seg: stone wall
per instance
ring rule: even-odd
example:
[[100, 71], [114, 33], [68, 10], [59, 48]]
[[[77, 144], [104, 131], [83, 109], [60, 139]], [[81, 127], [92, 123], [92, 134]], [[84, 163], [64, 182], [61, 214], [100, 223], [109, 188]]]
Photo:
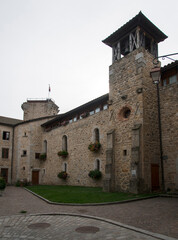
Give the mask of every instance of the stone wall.
[[15, 131], [14, 153], [14, 157], [13, 162], [14, 162], [13, 173], [13, 183], [14, 183], [18, 180], [26, 179], [27, 181], [31, 181], [32, 177], [32, 170], [35, 169], [41, 170], [40, 161], [37, 159], [35, 159], [35, 153], [41, 153], [42, 151], [42, 131], [41, 124], [48, 120], [46, 119], [44, 120], [39, 120], [27, 122], [25, 122], [16, 126]]
[[[106, 157], [106, 135], [108, 128], [108, 110], [104, 110], [95, 114], [84, 119], [79, 120], [76, 122], [71, 123], [66, 126], [62, 126], [50, 131], [43, 134], [43, 141], [46, 140], [48, 149], [47, 154], [47, 159], [42, 166], [47, 170], [43, 179], [43, 183], [58, 184], [78, 185], [89, 186], [102, 186], [102, 180], [97, 181], [89, 178], [88, 174], [90, 170], [94, 170], [96, 167], [96, 159], [100, 160], [101, 170], [104, 179], [104, 173]], [[94, 129], [99, 128], [99, 130], [101, 147], [98, 153], [92, 152], [88, 149], [89, 144], [94, 141]], [[56, 154], [62, 150], [62, 138], [64, 135], [67, 136], [67, 141], [68, 145], [67, 149], [69, 154], [66, 158], [60, 157]], [[66, 182], [58, 178], [57, 179], [57, 174], [64, 169], [64, 163], [68, 164], [67, 165], [67, 173], [70, 175]]]
[[[71, 185], [94, 186], [102, 186], [102, 180], [97, 181], [89, 178], [88, 174], [90, 170], [94, 170], [96, 167], [96, 159], [100, 160], [101, 170], [104, 179], [106, 152], [105, 154], [106, 146], [106, 134], [108, 130], [108, 111], [107, 109], [88, 117], [69, 124], [68, 125], [59, 127], [47, 132], [46, 133], [40, 125], [46, 121], [32, 121], [18, 125], [15, 130], [15, 135], [16, 141], [14, 150], [15, 154], [14, 159], [15, 166], [14, 167], [14, 182], [21, 179], [27, 179], [28, 181], [32, 181], [32, 171], [39, 170], [39, 184], [66, 184]], [[99, 128], [101, 148], [98, 153], [91, 152], [88, 148], [89, 144], [94, 141], [94, 129]], [[58, 157], [57, 153], [62, 150], [62, 137], [67, 135], [68, 151], [69, 154], [67, 158]], [[43, 144], [47, 140], [47, 159], [43, 161], [35, 158], [35, 153], [40, 153], [44, 152]], [[60, 171], [64, 170], [64, 163], [67, 163], [67, 173], [70, 175], [66, 182], [56, 177]], [[23, 151], [26, 150], [27, 154], [23, 157]]]
[[163, 150], [164, 176], [165, 174], [165, 190], [173, 190], [177, 189], [178, 191], [178, 147], [177, 149], [178, 143], [178, 138], [177, 134], [178, 124], [178, 96], [177, 92], [178, 88], [178, 82], [164, 87], [160, 87], [161, 115], [162, 130]]
[[44, 100], [27, 100], [27, 102], [24, 102], [21, 106], [24, 112], [24, 121], [31, 120], [37, 118], [48, 116], [56, 115], [59, 112], [58, 107], [51, 99], [48, 99]]
[[[154, 57], [143, 48], [139, 48], [113, 64], [110, 68], [110, 89], [109, 93], [110, 105], [110, 123], [115, 130], [115, 141], [114, 145], [115, 161], [114, 167], [115, 171], [115, 190], [130, 191], [137, 192], [141, 190], [151, 189], [150, 170], [150, 163], [157, 153], [158, 143], [155, 144], [157, 133], [157, 113], [155, 105], [154, 107], [156, 94], [150, 75], [150, 71], [153, 66], [152, 61]], [[152, 142], [153, 133], [155, 141]]]
[[[1, 174], [1, 170], [3, 169], [7, 169], [8, 173], [8, 183], [11, 183], [11, 172], [12, 156], [12, 149], [13, 133], [13, 127], [2, 125], [0, 125], [0, 176]], [[10, 149], [8, 151], [8, 158], [2, 158], [2, 148]], [[5, 131], [10, 133], [9, 138], [8, 140], [3, 140], [3, 132]]]

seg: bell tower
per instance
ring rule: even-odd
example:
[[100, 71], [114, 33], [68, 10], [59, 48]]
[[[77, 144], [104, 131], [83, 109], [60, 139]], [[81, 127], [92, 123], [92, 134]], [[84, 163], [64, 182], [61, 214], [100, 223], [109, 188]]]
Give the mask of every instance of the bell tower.
[[142, 14], [142, 12], [138, 12], [140, 13], [137, 15], [132, 19], [112, 34], [104, 40], [102, 42], [111, 47], [112, 47], [112, 61], [114, 62], [118, 60], [122, 57], [125, 56], [129, 53], [140, 47], [143, 47], [151, 53], [154, 57], [158, 57], [158, 43], [166, 39], [167, 37], [164, 33], [159, 30], [153, 23]]
[[[156, 88], [150, 76], [150, 72], [153, 67], [153, 59], [158, 56], [158, 43], [168, 37], [162, 32], [148, 19], [140, 12], [136, 16], [104, 40], [102, 42], [112, 48], [112, 64], [109, 69], [109, 123], [110, 129], [107, 134], [107, 147], [106, 154], [105, 177], [102, 188], [106, 191], [127, 191], [136, 193], [146, 191], [150, 191], [153, 189], [152, 182], [152, 174], [151, 166], [160, 166], [159, 138], [157, 98]], [[160, 179], [158, 175], [158, 180]]]

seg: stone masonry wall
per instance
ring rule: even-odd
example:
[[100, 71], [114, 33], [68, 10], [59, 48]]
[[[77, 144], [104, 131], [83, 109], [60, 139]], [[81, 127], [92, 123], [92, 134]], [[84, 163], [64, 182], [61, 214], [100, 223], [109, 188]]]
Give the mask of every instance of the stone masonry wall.
[[39, 100], [33, 101], [33, 100], [25, 102], [22, 104], [22, 108], [24, 112], [24, 121], [31, 120], [37, 118], [48, 116], [56, 115], [58, 112], [58, 106], [50, 99], [46, 99], [48, 100], [41, 100], [37, 101]]
[[159, 168], [158, 174], [160, 189], [161, 187], [161, 172], [160, 151], [159, 136], [158, 107], [157, 88], [155, 84], [154, 85], [152, 79], [150, 76], [150, 72], [154, 67], [153, 60], [153, 56], [147, 53], [144, 61], [145, 66], [143, 69], [143, 75], [142, 79], [143, 85], [143, 124], [142, 147], [142, 163], [140, 171], [141, 171], [140, 186], [141, 190], [151, 190], [155, 187], [152, 178], [152, 170], [151, 166], [156, 164]]
[[[92, 179], [88, 176], [89, 171], [96, 169], [96, 159], [100, 160], [101, 170], [104, 179], [104, 174], [106, 155], [105, 151], [106, 149], [106, 136], [108, 129], [108, 110], [104, 110], [100, 112], [88, 117], [69, 124], [66, 126], [62, 126], [53, 130], [49, 132], [45, 132], [42, 139], [47, 141], [47, 159], [42, 166], [45, 170], [42, 183], [47, 184], [60, 184], [88, 186], [102, 186], [102, 179], [97, 181]], [[89, 151], [88, 147], [91, 142], [94, 142], [94, 131], [95, 127], [99, 129], [100, 137], [101, 149], [97, 153]], [[69, 154], [66, 158], [60, 157], [56, 154], [62, 150], [62, 138], [65, 134], [67, 136], [68, 150], [67, 148]], [[67, 165], [67, 173], [69, 174], [69, 178], [65, 181], [58, 178], [57, 175], [60, 171], [64, 170], [64, 163], [68, 164]]]
[[[9, 169], [7, 170], [8, 172], [8, 183], [11, 183], [11, 169], [12, 153], [12, 148], [13, 132], [13, 128], [9, 126], [1, 125], [0, 126], [0, 176], [1, 174], [1, 169]], [[8, 158], [2, 158], [2, 148], [6, 148], [9, 149]], [[9, 132], [10, 134], [10, 136], [9, 140], [3, 140], [3, 131]]]
[[[15, 130], [15, 135], [16, 139], [15, 144], [14, 168], [13, 181], [16, 182], [17, 180], [26, 179], [32, 182], [32, 171], [37, 170], [39, 171], [39, 184], [65, 184], [72, 185], [95, 186], [102, 186], [102, 180], [96, 181], [88, 177], [88, 171], [96, 169], [96, 159], [100, 159], [101, 170], [104, 179], [104, 173], [106, 154], [105, 155], [106, 143], [106, 134], [108, 130], [108, 110], [104, 110], [100, 112], [88, 117], [69, 124], [66, 126], [59, 127], [48, 132], [44, 132], [44, 130], [40, 125], [46, 121], [34, 121], [18, 125]], [[94, 129], [99, 128], [101, 147], [98, 153], [91, 152], [88, 148], [89, 144], [94, 141]], [[68, 150], [69, 154], [67, 158], [58, 157], [57, 153], [62, 150], [62, 138], [65, 134], [67, 136], [68, 144]], [[35, 158], [35, 153], [41, 153], [44, 151], [43, 146], [43, 141], [47, 141], [47, 159], [43, 161]], [[64, 163], [67, 163], [67, 170], [69, 177], [66, 182], [60, 179], [56, 176], [60, 171], [64, 170]], [[27, 151], [26, 156], [23, 156], [23, 150]]]
[[[40, 161], [37, 159], [35, 159], [35, 153], [41, 153], [42, 151], [42, 131], [41, 124], [48, 120], [46, 119], [47, 120], [43, 120], [33, 121], [29, 122], [18, 125], [15, 129], [15, 134], [14, 153], [14, 157], [13, 178], [13, 183], [14, 183], [18, 180], [28, 179], [27, 180], [27, 181], [31, 181], [32, 174], [32, 170], [35, 169], [41, 170]], [[26, 154], [24, 154], [24, 151], [26, 151]]]
[[[130, 191], [136, 192], [139, 191], [140, 182], [145, 176], [145, 172], [149, 171], [147, 174], [150, 174], [150, 167], [148, 166], [143, 166], [145, 161], [151, 161], [152, 157], [152, 152], [149, 153], [149, 160], [146, 160], [146, 156], [145, 152], [147, 139], [146, 138], [145, 130], [149, 121], [149, 117], [144, 119], [145, 115], [143, 107], [150, 108], [152, 107], [152, 103], [148, 103], [152, 101], [151, 91], [154, 87], [149, 76], [152, 65], [152, 56], [143, 48], [139, 48], [113, 64], [110, 68], [110, 90], [109, 94], [110, 104], [110, 123], [115, 130], [115, 141], [114, 145], [115, 159], [115, 190]], [[145, 186], [151, 187], [148, 179], [142, 184]], [[124, 115], [130, 108], [130, 117], [124, 117]], [[148, 107], [144, 106], [147, 101]], [[158, 146], [151, 146], [156, 148]], [[151, 83], [150, 87], [147, 86]]]
[[165, 190], [178, 190], [178, 147], [177, 149], [178, 143], [178, 138], [177, 134], [178, 124], [178, 91], [178, 82], [177, 81], [176, 83], [162, 87], [160, 87], [161, 115], [162, 131], [163, 151], [164, 160], [163, 158], [164, 167], [165, 185]]

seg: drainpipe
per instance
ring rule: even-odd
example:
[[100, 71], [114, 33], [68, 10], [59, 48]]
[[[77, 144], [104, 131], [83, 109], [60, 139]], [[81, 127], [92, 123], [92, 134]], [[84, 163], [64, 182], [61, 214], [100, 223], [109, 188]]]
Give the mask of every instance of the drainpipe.
[[158, 116], [159, 132], [160, 148], [160, 152], [161, 168], [162, 184], [162, 189], [164, 193], [165, 191], [165, 186], [164, 171], [163, 155], [163, 151], [162, 136], [162, 130], [161, 119], [160, 104], [160, 97], [159, 88], [159, 84], [160, 83], [156, 84], [157, 88], [157, 92], [158, 108]]
[[12, 143], [12, 150], [11, 163], [11, 183], [12, 185], [13, 173], [13, 168], [14, 154], [14, 134], [15, 130], [14, 132], [14, 127], [13, 125], [13, 130]]

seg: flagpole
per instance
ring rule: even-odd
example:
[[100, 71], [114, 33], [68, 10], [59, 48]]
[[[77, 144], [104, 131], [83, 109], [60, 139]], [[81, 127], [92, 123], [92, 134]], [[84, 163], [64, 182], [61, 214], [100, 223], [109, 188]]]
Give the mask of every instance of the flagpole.
[[48, 99], [50, 99], [50, 94], [51, 90], [50, 85], [49, 83], [48, 95]]

